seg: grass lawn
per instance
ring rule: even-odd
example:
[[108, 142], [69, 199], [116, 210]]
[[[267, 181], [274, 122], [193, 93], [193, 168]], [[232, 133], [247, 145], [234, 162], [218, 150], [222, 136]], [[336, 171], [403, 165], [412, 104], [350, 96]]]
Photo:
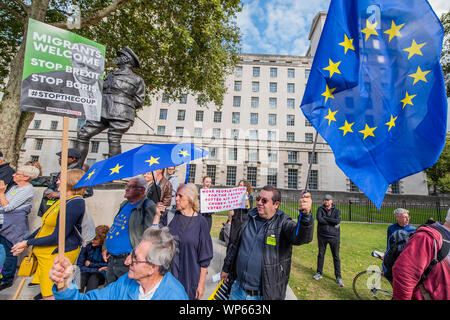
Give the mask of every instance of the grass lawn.
[[[289, 284], [298, 299], [303, 300], [352, 300], [356, 298], [352, 290], [352, 285], [353, 277], [359, 272], [366, 269], [369, 265], [378, 265], [381, 269], [381, 261], [371, 256], [373, 250], [384, 251], [386, 246], [386, 240], [387, 224], [375, 224], [349, 223], [343, 222], [341, 225], [341, 238], [340, 253], [342, 276], [345, 287], [339, 287], [335, 282], [333, 263], [331, 252], [328, 246], [326, 250], [323, 274], [323, 278], [317, 281], [312, 278], [316, 271], [317, 263], [317, 255], [318, 251], [316, 233], [316, 223], [313, 241], [307, 245], [297, 246], [293, 247], [291, 270]], [[228, 216], [214, 215], [211, 236], [217, 238], [219, 234], [222, 223], [226, 221]]]

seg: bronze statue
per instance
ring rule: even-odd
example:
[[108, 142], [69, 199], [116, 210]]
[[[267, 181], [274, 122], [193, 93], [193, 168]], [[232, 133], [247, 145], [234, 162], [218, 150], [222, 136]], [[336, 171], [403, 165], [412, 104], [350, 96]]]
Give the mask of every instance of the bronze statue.
[[117, 57], [116, 62], [118, 69], [106, 75], [103, 87], [101, 116], [100, 121], [91, 121], [87, 120], [84, 126], [78, 131], [77, 138], [77, 146], [81, 153], [80, 164], [83, 164], [89, 151], [89, 142], [91, 138], [108, 128], [109, 158], [121, 153], [121, 139], [123, 134], [127, 132], [134, 122], [135, 116], [135, 110], [143, 105], [145, 98], [145, 84], [143, 79], [132, 71], [133, 68], [140, 68], [139, 60], [135, 53], [128, 47], [125, 47], [117, 52]]

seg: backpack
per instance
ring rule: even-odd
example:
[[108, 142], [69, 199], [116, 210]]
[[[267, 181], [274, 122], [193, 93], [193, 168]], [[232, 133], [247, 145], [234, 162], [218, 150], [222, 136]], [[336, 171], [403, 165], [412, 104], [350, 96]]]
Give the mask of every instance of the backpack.
[[82, 219], [81, 228], [81, 232], [77, 229], [75, 225], [74, 224], [74, 228], [78, 235], [81, 239], [81, 244], [84, 248], [88, 243], [94, 239], [96, 235], [96, 230], [95, 232], [96, 227], [93, 219], [90, 214], [86, 211], [85, 212]]
[[399, 230], [393, 233], [389, 239], [389, 250], [385, 254], [383, 260], [383, 267], [384, 275], [389, 281], [393, 282], [393, 275], [392, 270], [396, 260], [400, 254], [403, 250], [411, 236], [416, 233], [419, 228], [424, 227], [430, 227], [438, 231], [442, 235], [443, 243], [441, 249], [439, 250], [430, 264], [425, 270], [419, 282], [419, 284], [423, 282], [436, 264], [440, 262], [446, 258], [449, 252], [450, 248], [450, 242], [447, 238], [445, 232], [441, 231], [440, 228], [436, 227], [432, 225], [422, 225], [416, 230], [412, 232], [408, 232], [403, 230]]

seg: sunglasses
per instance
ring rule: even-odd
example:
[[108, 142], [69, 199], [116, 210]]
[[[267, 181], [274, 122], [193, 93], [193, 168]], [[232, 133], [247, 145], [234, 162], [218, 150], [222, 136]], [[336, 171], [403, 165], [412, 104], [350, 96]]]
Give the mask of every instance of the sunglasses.
[[261, 201], [264, 205], [265, 204], [269, 201], [269, 199], [258, 196], [257, 195], [256, 200], [257, 202]]

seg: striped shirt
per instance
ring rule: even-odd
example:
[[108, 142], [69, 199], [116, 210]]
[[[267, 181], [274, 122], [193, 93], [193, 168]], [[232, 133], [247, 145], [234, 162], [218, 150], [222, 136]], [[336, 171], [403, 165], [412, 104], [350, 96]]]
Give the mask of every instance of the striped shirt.
[[[0, 212], [4, 211], [5, 212], [9, 212], [32, 204], [34, 193], [34, 189], [32, 185], [28, 183], [28, 185], [21, 187], [17, 185], [12, 186], [5, 195], [6, 198], [9, 203], [5, 206], [0, 206]], [[4, 214], [0, 213], [0, 224], [3, 224], [3, 215]]]

